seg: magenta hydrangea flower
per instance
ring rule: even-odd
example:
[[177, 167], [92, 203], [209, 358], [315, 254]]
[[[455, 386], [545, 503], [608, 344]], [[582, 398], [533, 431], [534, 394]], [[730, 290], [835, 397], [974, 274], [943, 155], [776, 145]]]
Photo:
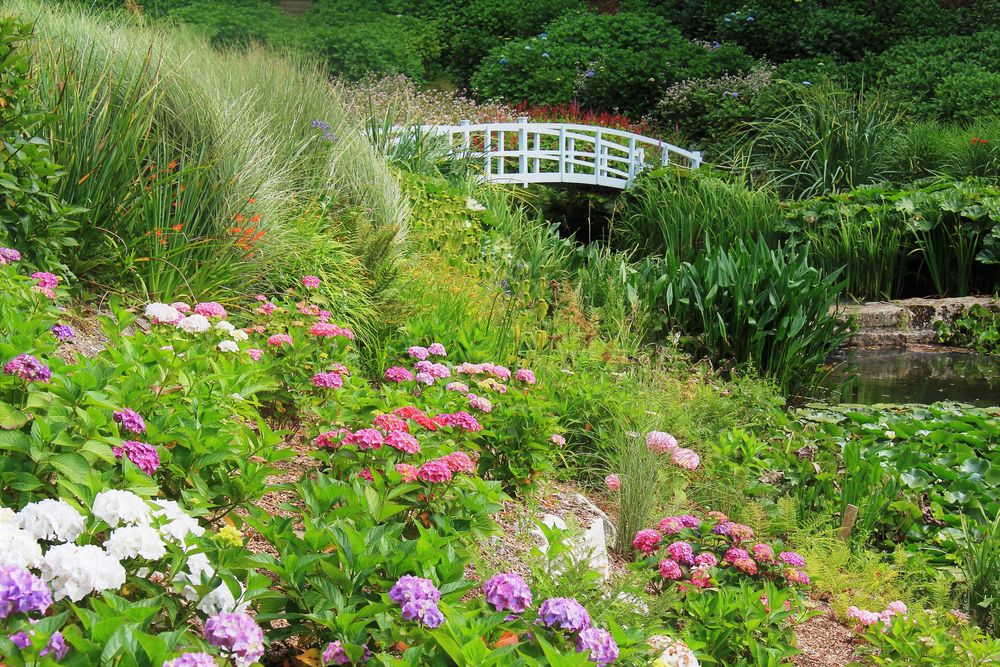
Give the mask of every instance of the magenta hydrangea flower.
[[293, 341], [290, 335], [286, 334], [276, 334], [271, 336], [267, 340], [267, 345], [274, 347], [281, 347], [285, 345], [291, 346], [293, 345]]
[[691, 449], [676, 447], [670, 451], [671, 458], [671, 462], [675, 465], [688, 470], [694, 470], [698, 468], [700, 464], [700, 458], [698, 454]]
[[326, 322], [316, 322], [309, 328], [309, 334], [315, 337], [327, 338], [342, 335], [342, 331], [341, 328], [333, 324]]
[[658, 522], [657, 528], [661, 533], [669, 535], [675, 535], [681, 532], [685, 526], [679, 517], [671, 516], [673, 517], [665, 517]]
[[688, 515], [680, 515], [675, 518], [679, 519], [683, 526], [687, 528], [697, 529], [701, 524], [701, 520], [696, 517], [692, 515], [686, 514]]
[[411, 434], [405, 431], [400, 430], [388, 431], [384, 439], [384, 444], [397, 450], [409, 454], [415, 454], [420, 452], [420, 445], [417, 439]]
[[867, 627], [876, 624], [881, 620], [879, 614], [871, 611], [860, 609], [853, 605], [848, 608], [846, 613], [847, 617], [857, 621], [859, 625]]
[[53, 334], [59, 341], [66, 342], [72, 341], [75, 337], [75, 333], [70, 326], [62, 324], [54, 324], [51, 330]]
[[312, 379], [313, 386], [321, 388], [335, 389], [343, 386], [343, 378], [339, 373], [329, 372], [315, 374]]
[[753, 557], [760, 562], [772, 562], [775, 557], [772, 547], [767, 544], [759, 543], [752, 546]]
[[442, 483], [451, 480], [453, 475], [452, 471], [446, 462], [439, 459], [435, 459], [425, 462], [418, 470], [418, 478], [424, 481], [432, 483]]
[[784, 573], [786, 580], [792, 583], [804, 585], [810, 585], [810, 579], [806, 573], [794, 567], [789, 567]]
[[618, 474], [610, 474], [605, 477], [605, 483], [606, 487], [609, 491], [616, 492], [621, 488], [621, 480]]
[[619, 649], [611, 634], [607, 630], [591, 627], [581, 631], [575, 640], [575, 646], [578, 653], [589, 652], [589, 661], [595, 663], [600, 667], [613, 663], [619, 657]]
[[464, 383], [460, 382], [451, 382], [446, 385], [445, 389], [448, 391], [455, 391], [463, 394], [467, 394], [470, 390], [468, 385]]
[[[61, 660], [68, 654], [69, 648], [62, 633], [57, 631], [50, 636], [46, 645], [38, 655], [43, 658], [51, 654], [57, 661]], [[27, 632], [21, 631], [7, 637], [11, 642], [20, 649], [23, 650], [31, 646], [34, 631]]]
[[399, 383], [400, 382], [413, 380], [413, 374], [406, 368], [399, 366], [396, 366], [386, 369], [384, 376], [387, 381]]
[[407, 422], [396, 415], [390, 414], [380, 414], [375, 417], [373, 421], [374, 426], [386, 432], [400, 431], [409, 432], [409, 426]]
[[702, 552], [695, 557], [694, 561], [697, 566], [703, 566], [714, 567], [719, 563], [717, 558], [712, 552]]
[[426, 360], [430, 353], [428, 349], [424, 347], [420, 346], [412, 346], [407, 350], [407, 354], [411, 357], [420, 360]]
[[356, 445], [359, 450], [376, 450], [382, 447], [384, 440], [382, 433], [376, 429], [370, 428], [366, 428], [351, 433], [344, 437], [342, 444], [347, 445]]
[[447, 378], [451, 376], [451, 371], [445, 364], [437, 363], [433, 363], [428, 366], [427, 372], [432, 378], [439, 379]]
[[122, 458], [123, 455], [141, 470], [148, 475], [152, 476], [159, 467], [160, 461], [158, 453], [155, 447], [146, 443], [135, 441], [123, 441], [122, 446], [118, 447], [112, 447], [112, 452], [116, 458]]
[[467, 396], [469, 405], [471, 408], [479, 410], [485, 413], [490, 413], [492, 410], [492, 404], [490, 400], [484, 397], [481, 397], [475, 394], [469, 394]]
[[498, 611], [508, 610], [516, 614], [524, 613], [532, 604], [532, 593], [525, 581], [519, 575], [512, 573], [501, 573], [490, 578], [483, 586], [486, 601]]
[[779, 558], [788, 565], [796, 567], [805, 567], [806, 563], [804, 558], [796, 552], [787, 551], [779, 553]]
[[244, 613], [224, 613], [208, 618], [203, 629], [205, 638], [210, 644], [243, 661], [250, 663], [258, 661], [264, 654], [263, 633], [261, 629], [251, 617]]
[[591, 619], [586, 609], [577, 600], [570, 598], [557, 597], [547, 599], [540, 605], [538, 615], [538, 622], [546, 627], [571, 632], [580, 632], [591, 626]]
[[647, 436], [647, 446], [650, 452], [661, 454], [669, 452], [678, 447], [677, 439], [669, 433], [657, 431], [651, 431]]
[[683, 574], [679, 564], [675, 561], [670, 559], [665, 559], [660, 561], [659, 566], [659, 573], [662, 578], [670, 580], [676, 580], [681, 578]]
[[445, 347], [441, 343], [435, 342], [428, 346], [427, 349], [429, 354], [435, 356], [448, 356]]
[[455, 451], [437, 459], [445, 463], [454, 474], [467, 473], [471, 473], [475, 472], [475, 464], [467, 453], [460, 451]]
[[227, 319], [228, 315], [226, 309], [219, 303], [213, 301], [209, 302], [204, 302], [196, 304], [194, 308], [194, 313], [209, 318]]
[[113, 419], [123, 429], [135, 434], [140, 435], [146, 433], [146, 426], [144, 420], [141, 415], [128, 407], [113, 413]]
[[522, 368], [517, 370], [514, 376], [515, 380], [531, 385], [536, 384], [536, 376], [530, 369]]
[[348, 665], [352, 663], [351, 659], [347, 654], [340, 641], [330, 642], [324, 650], [321, 657], [324, 665]]
[[185, 653], [178, 657], [163, 663], [163, 667], [216, 667], [216, 662], [214, 657], [210, 654], [202, 652]]
[[435, 417], [434, 420], [438, 425], [449, 427], [457, 427], [470, 432], [482, 431], [482, 427], [476, 418], [469, 413], [464, 411], [453, 413], [443, 413]]
[[317, 276], [311, 275], [307, 275], [302, 277], [302, 283], [305, 287], [310, 288], [318, 288], [320, 284], [320, 280]]
[[10, 264], [21, 260], [21, 256], [20, 252], [14, 249], [5, 247], [0, 247], [0, 266]]
[[47, 295], [59, 285], [59, 277], [49, 272], [34, 272], [31, 277], [36, 280], [36, 288], [41, 291], [45, 292]]
[[5, 374], [16, 376], [28, 382], [35, 381], [43, 383], [48, 383], [51, 378], [51, 372], [48, 367], [32, 355], [26, 354], [19, 354], [5, 364], [3, 369]]
[[34, 613], [43, 614], [52, 604], [51, 592], [44, 582], [25, 568], [17, 567], [0, 567], [0, 619], [5, 619], [12, 614], [17, 613], [29, 614]]
[[731, 561], [733, 566], [744, 573], [751, 575], [756, 575], [758, 571], [757, 563], [751, 558], [742, 558]]
[[683, 565], [692, 565], [694, 562], [694, 554], [692, 546], [689, 543], [681, 541], [677, 541], [672, 543], [667, 547], [667, 551], [674, 560]]
[[368, 482], [373, 482], [374, 479], [371, 471], [369, 468], [365, 468], [358, 472], [356, 476]]
[[633, 540], [632, 545], [636, 550], [646, 555], [653, 553], [663, 538], [658, 531], [651, 529], [645, 529], [637, 532]]
[[723, 557], [723, 562], [732, 564], [739, 560], [746, 560], [750, 559], [750, 554], [745, 549], [733, 547], [727, 550]]
[[417, 480], [418, 470], [414, 465], [403, 463], [395, 464], [395, 469], [401, 476], [404, 483], [410, 483]]

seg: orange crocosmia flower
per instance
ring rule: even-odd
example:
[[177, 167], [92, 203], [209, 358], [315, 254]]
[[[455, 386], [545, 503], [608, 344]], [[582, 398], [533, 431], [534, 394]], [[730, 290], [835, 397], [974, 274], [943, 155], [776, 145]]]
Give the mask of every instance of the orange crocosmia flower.
[[238, 213], [234, 215], [234, 220], [239, 223], [243, 223], [244, 217], [242, 213]]
[[176, 224], [171, 227], [171, 229], [178, 232], [181, 231], [183, 226], [180, 224]]
[[230, 234], [240, 234], [242, 231], [242, 229], [238, 227], [233, 227], [229, 229]]
[[260, 231], [254, 237], [254, 241], [260, 240], [266, 233], [265, 229]]
[[261, 217], [258, 213], [251, 218], [251, 222], [255, 223], [259, 223], [261, 219]]
[[173, 170], [177, 168], [178, 166], [178, 161], [176, 160], [172, 160], [168, 165], [168, 170]]
[[162, 236], [162, 230], [158, 229], [157, 228], [154, 232], [155, 236], [159, 237]]
[[254, 204], [256, 201], [256, 199], [252, 197], [248, 199], [248, 203], [250, 204]]
[[167, 243], [168, 242], [164, 239], [160, 239], [159, 242], [162, 245], [166, 245]]

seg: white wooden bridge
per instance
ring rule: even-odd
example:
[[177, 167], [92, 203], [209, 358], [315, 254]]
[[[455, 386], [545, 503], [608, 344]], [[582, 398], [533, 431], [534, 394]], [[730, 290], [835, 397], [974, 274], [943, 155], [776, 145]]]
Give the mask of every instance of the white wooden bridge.
[[490, 182], [523, 184], [540, 183], [567, 183], [593, 185], [622, 189], [630, 187], [639, 173], [648, 168], [673, 164], [695, 169], [702, 164], [701, 152], [686, 150], [657, 139], [624, 131], [596, 126], [566, 123], [530, 122], [528, 117], [520, 117], [517, 122], [474, 124], [463, 120], [457, 125], [429, 125], [412, 128], [423, 134], [444, 139], [451, 158], [482, 162], [482, 179]]

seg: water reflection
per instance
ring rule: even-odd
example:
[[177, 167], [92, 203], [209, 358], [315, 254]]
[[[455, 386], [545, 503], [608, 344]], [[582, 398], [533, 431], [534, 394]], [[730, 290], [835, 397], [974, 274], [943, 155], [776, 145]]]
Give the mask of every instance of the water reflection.
[[827, 400], [863, 404], [888, 403], [931, 403], [944, 400], [958, 401], [984, 407], [1000, 405], [1000, 357], [950, 352], [925, 352], [883, 349], [879, 350], [852, 350], [832, 362], [839, 363], [823, 385], [832, 396], [824, 396]]

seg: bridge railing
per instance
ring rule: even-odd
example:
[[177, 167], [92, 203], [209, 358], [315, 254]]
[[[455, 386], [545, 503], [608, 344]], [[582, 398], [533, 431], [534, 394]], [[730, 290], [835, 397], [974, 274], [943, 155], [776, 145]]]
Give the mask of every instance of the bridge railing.
[[465, 120], [456, 125], [431, 125], [415, 127], [413, 131], [445, 139], [446, 148], [453, 158], [482, 162], [482, 177], [487, 181], [525, 184], [560, 182], [597, 185], [626, 189], [642, 171], [653, 166], [675, 164], [694, 169], [699, 168], [703, 160], [700, 152], [686, 150], [655, 138], [610, 128], [570, 123], [529, 122], [528, 117], [520, 117], [517, 122], [472, 124]]

